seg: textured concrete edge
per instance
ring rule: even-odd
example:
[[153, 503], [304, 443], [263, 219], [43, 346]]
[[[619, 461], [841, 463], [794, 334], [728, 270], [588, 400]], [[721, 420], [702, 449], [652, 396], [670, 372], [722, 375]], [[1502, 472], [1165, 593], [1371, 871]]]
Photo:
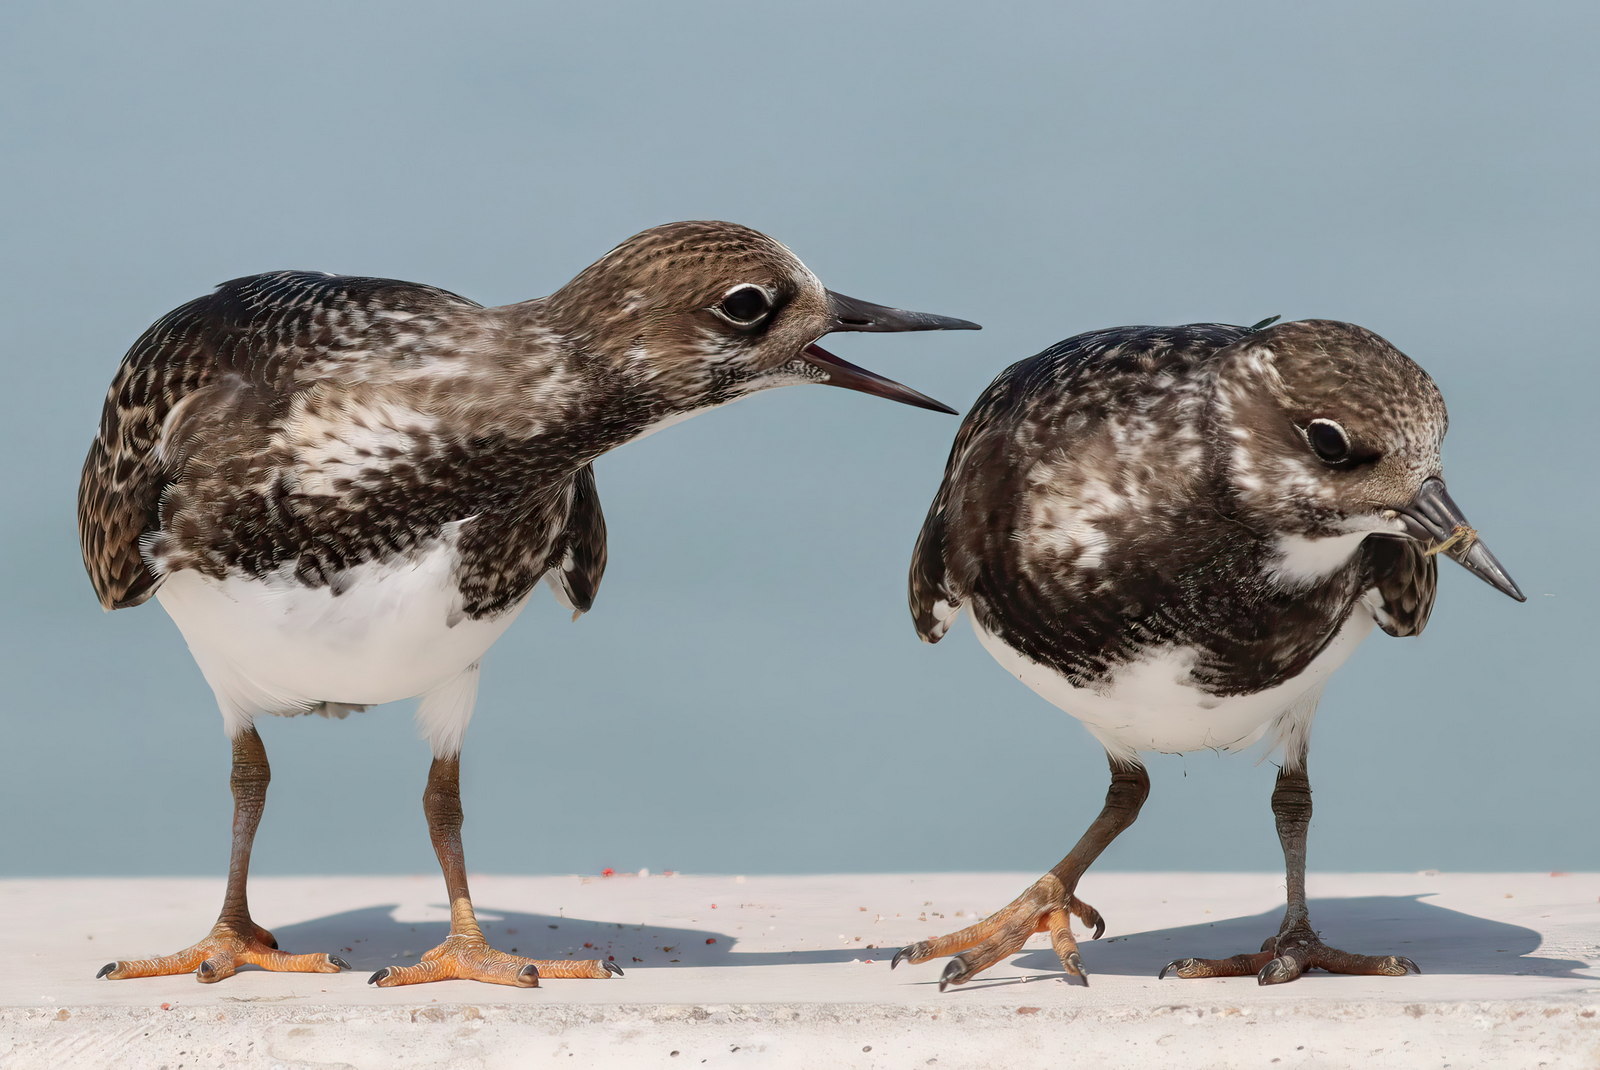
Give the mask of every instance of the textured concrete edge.
[[0, 1008], [0, 1025], [8, 1034], [18, 1027], [71, 1022], [127, 1028], [141, 1024], [330, 1024], [359, 1020], [367, 1025], [484, 1022], [516, 1023], [549, 1031], [602, 1024], [661, 1025], [707, 1023], [789, 1026], [875, 1024], [939, 1021], [955, 1025], [1023, 1020], [1114, 1025], [1165, 1018], [1185, 1020], [1218, 1019], [1357, 1021], [1434, 1018], [1508, 1022], [1535, 1018], [1593, 1030], [1600, 1038], [1600, 1002], [1534, 998], [1518, 1000], [1419, 1001], [1415, 1002], [1307, 1000], [1255, 1005], [1221, 1002], [1173, 1002], [1151, 1007], [1042, 1005], [1019, 999], [1013, 1004], [962, 1005], [954, 1001], [913, 1005], [858, 1003], [648, 1004], [427, 1003], [382, 1007], [321, 1004], [286, 1006], [275, 1001], [242, 1000], [228, 1006]]
[[732, 1004], [534, 1005], [429, 1004], [391, 1007], [244, 1005], [239, 1007], [42, 1009], [0, 1011], [0, 1062], [9, 1070], [67, 1070], [114, 1065], [134, 1070], [181, 1066], [283, 1070], [298, 1066], [358, 1070], [467, 1065], [499, 1070], [545, 1065], [676, 1068], [704, 1063], [804, 1070], [820, 1065], [868, 1070], [917, 1065], [977, 1070], [1058, 1067], [1066, 1061], [1108, 1070], [1144, 1070], [1153, 1065], [1181, 1065], [1190, 1070], [1234, 1070], [1241, 1065], [1322, 1068], [1381, 1064], [1394, 1070], [1491, 1067], [1587, 1068], [1600, 1064], [1600, 1004], [1523, 1000], [1415, 1003], [1302, 1001], [1254, 1007], [1214, 1002], [1107, 1008], [1031, 1005]]

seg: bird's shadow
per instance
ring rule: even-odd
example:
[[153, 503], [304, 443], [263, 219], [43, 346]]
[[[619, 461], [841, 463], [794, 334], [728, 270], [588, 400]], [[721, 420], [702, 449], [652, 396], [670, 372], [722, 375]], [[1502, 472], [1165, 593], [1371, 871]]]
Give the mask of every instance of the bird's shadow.
[[[1536, 956], [1543, 935], [1531, 928], [1472, 915], [1430, 903], [1428, 894], [1314, 899], [1308, 902], [1312, 927], [1328, 945], [1359, 954], [1402, 955], [1413, 959], [1427, 974], [1578, 977], [1590, 964], [1575, 960]], [[1219, 958], [1260, 951], [1263, 940], [1277, 933], [1283, 914], [1280, 908], [1263, 913], [1125, 935], [1112, 933], [1098, 942], [1083, 941], [1080, 948], [1087, 967], [1095, 974], [1152, 976], [1171, 960], [1188, 957]], [[1027, 952], [1013, 964], [1029, 969], [1060, 969], [1053, 951], [1047, 949]]]
[[[502, 950], [537, 959], [611, 959], [624, 969], [681, 966], [703, 967], [835, 963], [874, 957], [875, 952], [861, 946], [778, 952], [737, 951], [738, 936], [712, 929], [692, 929], [639, 921], [619, 922], [502, 910], [487, 903], [477, 903], [479, 922], [490, 944]], [[393, 904], [346, 911], [271, 929], [281, 948], [292, 952], [325, 951], [339, 955], [357, 969], [374, 969], [413, 961], [447, 937], [448, 923], [397, 920]]]
[[[1315, 899], [1309, 903], [1313, 926], [1331, 946], [1366, 954], [1400, 954], [1414, 959], [1426, 973], [1561, 977], [1590, 976], [1588, 962], [1535, 955], [1543, 936], [1532, 928], [1475, 916], [1432, 904], [1425, 895]], [[892, 957], [894, 948], [872, 948], [861, 945], [790, 951], [740, 951], [738, 936], [717, 930], [684, 928], [639, 921], [618, 922], [501, 910], [480, 903], [480, 921], [492, 945], [533, 958], [611, 958], [624, 968], [679, 966], [708, 967], [820, 964]], [[1280, 909], [1252, 915], [1123, 935], [1114, 931], [1098, 942], [1083, 940], [1082, 953], [1091, 974], [1152, 976], [1169, 960], [1186, 957], [1222, 958], [1257, 950], [1264, 938], [1278, 931]], [[360, 970], [412, 961], [442, 940], [449, 930], [445, 922], [412, 922], [396, 919], [394, 905], [377, 905], [274, 928], [280, 945], [291, 952], [328, 951], [339, 954]], [[1029, 970], [1060, 971], [1054, 952], [1046, 948], [1026, 951], [1011, 964]]]

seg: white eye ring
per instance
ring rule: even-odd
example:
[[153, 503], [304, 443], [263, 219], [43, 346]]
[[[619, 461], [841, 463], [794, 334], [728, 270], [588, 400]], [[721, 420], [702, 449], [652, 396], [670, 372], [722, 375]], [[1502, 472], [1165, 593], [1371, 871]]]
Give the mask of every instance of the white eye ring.
[[1304, 432], [1309, 448], [1326, 464], [1338, 464], [1349, 459], [1351, 452], [1351, 445], [1348, 434], [1340, 424], [1330, 419], [1319, 418], [1308, 422]]
[[774, 307], [774, 294], [765, 287], [751, 283], [741, 283], [729, 288], [710, 310], [734, 326], [745, 328], [757, 325], [770, 315]]

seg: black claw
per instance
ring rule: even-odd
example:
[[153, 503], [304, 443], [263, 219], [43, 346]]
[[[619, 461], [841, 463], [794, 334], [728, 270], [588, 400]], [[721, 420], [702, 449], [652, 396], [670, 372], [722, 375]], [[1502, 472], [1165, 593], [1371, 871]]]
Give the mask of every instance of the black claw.
[[1163, 967], [1158, 974], [1158, 980], [1164, 979], [1169, 970], [1180, 969], [1191, 960], [1185, 959], [1172, 960]]
[[115, 972], [119, 964], [116, 962], [110, 962], [103, 966], [96, 975], [97, 979], [106, 977], [110, 973]]
[[1076, 975], [1083, 987], [1089, 987], [1089, 976], [1087, 971], [1084, 967], [1080, 956], [1076, 951], [1068, 955], [1065, 963], [1069, 968], [1069, 976]]
[[1258, 984], [1262, 986], [1283, 983], [1296, 979], [1300, 974], [1295, 972], [1286, 964], [1287, 960], [1280, 956], [1269, 961], [1257, 974]]
[[1409, 971], [1421, 976], [1422, 972], [1420, 968], [1415, 962], [1407, 957], [1401, 956], [1395, 956], [1396, 960], [1398, 964], [1404, 967]]
[[893, 970], [904, 961], [908, 960], [911, 956], [911, 948], [908, 946], [897, 951], [891, 960], [890, 969]]
[[196, 971], [197, 978], [203, 982], [209, 981], [217, 971], [210, 960], [205, 960], [201, 962]]
[[1097, 940], [1101, 938], [1105, 930], [1105, 924], [1103, 918], [1097, 917], [1095, 931], [1093, 935], [1093, 939]]
[[390, 967], [384, 967], [373, 973], [368, 979], [367, 984], [376, 984], [384, 979], [390, 974]]
[[338, 956], [330, 954], [327, 957], [332, 964], [343, 970], [347, 970], [352, 968], [350, 964]]
[[519, 970], [515, 979], [520, 987], [539, 987], [539, 974], [536, 966], [530, 963]]
[[622, 976], [624, 973], [623, 969], [616, 963], [610, 960], [605, 960], [602, 964], [609, 974], [615, 976]]
[[950, 961], [943, 970], [939, 984], [939, 992], [944, 992], [949, 985], [964, 983], [967, 968], [966, 964], [961, 957], [957, 956]]

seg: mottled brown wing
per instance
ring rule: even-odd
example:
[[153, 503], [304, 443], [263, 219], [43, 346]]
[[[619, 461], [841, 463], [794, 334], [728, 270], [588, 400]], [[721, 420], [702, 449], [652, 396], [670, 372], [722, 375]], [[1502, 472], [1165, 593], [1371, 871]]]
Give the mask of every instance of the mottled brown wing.
[[[412, 318], [478, 305], [448, 291], [399, 281], [304, 272], [279, 272], [236, 279], [162, 317], [132, 345], [109, 390], [97, 434], [85, 460], [80, 485], [78, 515], [81, 546], [87, 571], [105, 609], [138, 605], [150, 596], [157, 582], [141, 555], [142, 543], [157, 528], [162, 495], [182, 477], [183, 457], [161, 447], [166, 421], [179, 402], [230, 377], [259, 391], [288, 393], [313, 384], [321, 371], [381, 357], [387, 340], [396, 341]], [[211, 393], [220, 400], [239, 393], [223, 387]], [[191, 414], [203, 420], [227, 415]]]
[[1436, 597], [1437, 558], [1425, 554], [1419, 543], [1409, 539], [1372, 536], [1363, 543], [1363, 550], [1370, 580], [1377, 593], [1377, 622], [1392, 637], [1420, 635], [1427, 623]]
[[607, 562], [606, 527], [596, 487], [592, 465], [585, 465], [574, 478], [572, 502], [558, 552], [563, 553], [560, 562], [549, 576], [563, 603], [573, 610], [575, 617], [591, 609]]
[[[1035, 492], [1028, 484], [1033, 468], [1044, 458], [1058, 455], [1069, 470], [1078, 456], [1114, 450], [1106, 429], [1108, 405], [1143, 396], [1160, 398], [1149, 385], [1161, 372], [1176, 377], [1249, 332], [1222, 324], [1194, 324], [1172, 328], [1132, 326], [1087, 333], [1069, 338], [1005, 369], [986, 389], [965, 418], [948, 459], [944, 480], [926, 518], [912, 561], [909, 602], [917, 629], [924, 641], [938, 642], [966, 600], [978, 595], [992, 605], [1005, 604], [1004, 612], [1018, 629], [1024, 619], [1038, 637], [1057, 635], [1078, 591], [1071, 560], [1053, 557], [1048, 584], [1023, 578], [1031, 566], [1017, 531], [1018, 516]], [[1097, 620], [1094, 608], [1074, 616], [1075, 624], [1096, 632], [1095, 642], [1121, 632], [1121, 618], [1102, 600]]]
[[947, 558], [947, 535], [953, 494], [961, 493], [961, 466], [984, 431], [984, 404], [982, 398], [965, 419], [952, 446], [947, 462], [943, 479], [928, 512], [914, 548], [909, 575], [908, 603], [918, 634], [924, 642], [935, 643], [942, 639], [962, 606], [962, 598], [950, 576]]

